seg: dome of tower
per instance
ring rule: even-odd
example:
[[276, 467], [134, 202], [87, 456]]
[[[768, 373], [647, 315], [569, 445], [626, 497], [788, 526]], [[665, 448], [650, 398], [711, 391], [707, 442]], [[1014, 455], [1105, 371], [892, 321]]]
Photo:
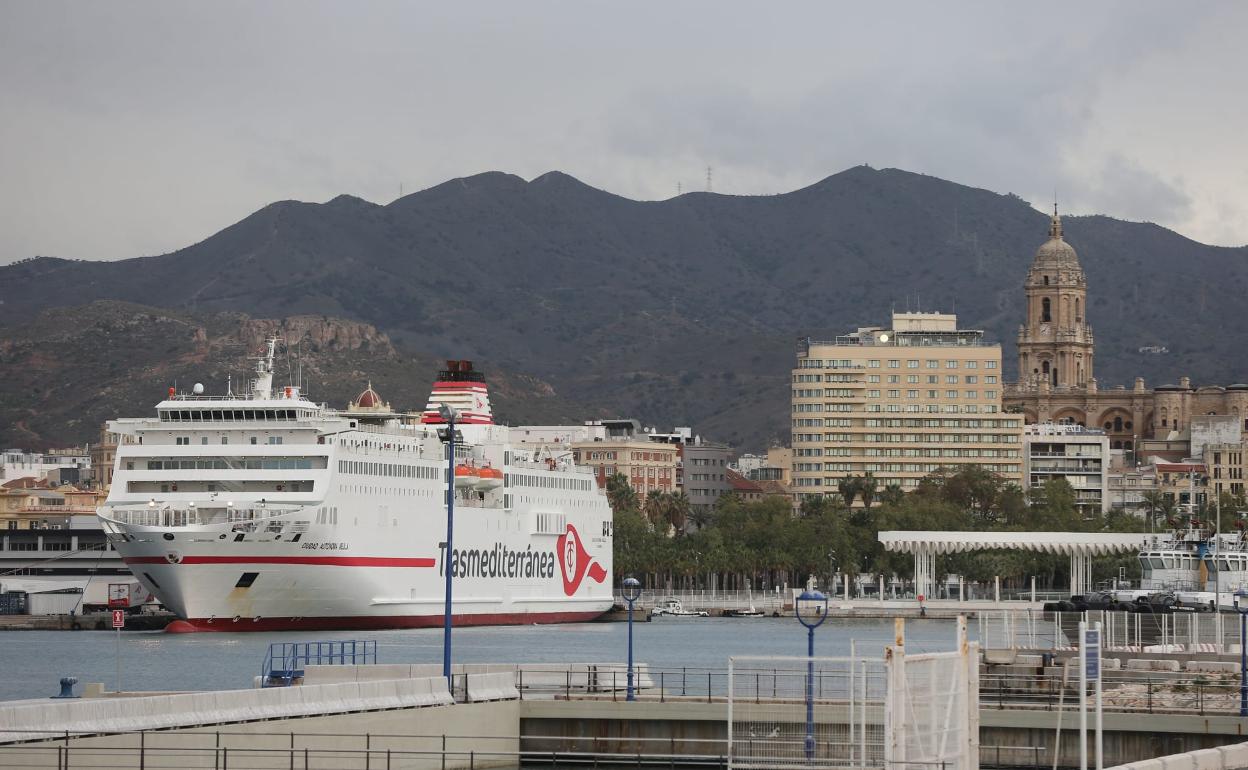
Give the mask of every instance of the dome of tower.
[[1037, 251], [1034, 259], [1034, 263], [1041, 266], [1064, 267], [1078, 267], [1078, 256], [1074, 249], [1063, 238], [1060, 216], [1055, 212], [1051, 219], [1049, 238]]

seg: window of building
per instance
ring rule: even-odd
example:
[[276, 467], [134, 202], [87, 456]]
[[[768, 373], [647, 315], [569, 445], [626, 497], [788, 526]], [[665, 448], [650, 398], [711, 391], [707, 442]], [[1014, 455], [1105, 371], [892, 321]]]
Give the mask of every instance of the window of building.
[[868, 368], [880, 368], [880, 360], [868, 360]]
[[911, 369], [915, 369], [919, 368], [919, 360], [907, 360], [907, 368]]
[[1051, 322], [1051, 300], [1047, 298], [1042, 299], [1041, 323], [1047, 323]]
[[900, 368], [900, 360], [888, 360], [887, 364], [890, 369]]

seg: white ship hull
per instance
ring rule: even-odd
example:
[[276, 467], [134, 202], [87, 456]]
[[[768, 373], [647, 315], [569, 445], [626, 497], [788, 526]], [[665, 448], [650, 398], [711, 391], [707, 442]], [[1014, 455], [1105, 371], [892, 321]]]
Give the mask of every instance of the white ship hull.
[[495, 480], [457, 480], [452, 558], [445, 548], [447, 463], [437, 427], [374, 411], [337, 412], [318, 407], [288, 390], [284, 397], [214, 401], [177, 397], [159, 404], [157, 419], [115, 422], [113, 428], [134, 439], [119, 446], [112, 489], [99, 515], [112, 543], [137, 578], [180, 618], [169, 630], [238, 631], [399, 628], [442, 625], [446, 570], [453, 564], [453, 616], [456, 625], [569, 622], [591, 619], [611, 608], [612, 512], [590, 472], [574, 466], [566, 455], [554, 456], [508, 443], [508, 429], [490, 424], [464, 425], [455, 461], [464, 467], [502, 470]]

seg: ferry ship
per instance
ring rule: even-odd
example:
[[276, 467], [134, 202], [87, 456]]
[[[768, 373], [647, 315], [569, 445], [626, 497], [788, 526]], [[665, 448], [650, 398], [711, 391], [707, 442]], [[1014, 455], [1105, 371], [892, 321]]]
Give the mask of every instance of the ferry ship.
[[[466, 361], [448, 361], [422, 414], [397, 413], [369, 386], [344, 411], [311, 402], [296, 385], [273, 386], [276, 338], [270, 338], [246, 393], [209, 397], [198, 383], [189, 394], [171, 388], [152, 418], [112, 420], [109, 427], [121, 435], [111, 491], [98, 513], [107, 536], [137, 579], [179, 617], [169, 631], [250, 631], [402, 628], [443, 625], [445, 570], [453, 575], [455, 625], [574, 622], [591, 619], [611, 608], [612, 515], [590, 469], [575, 466], [566, 448], [512, 444], [507, 427], [494, 424], [485, 378]], [[457, 410], [453, 484], [449, 479], [443, 404]], [[454, 495], [453, 550], [446, 552], [447, 493]]]
[[1158, 592], [1171, 592], [1187, 606], [1233, 608], [1235, 593], [1248, 589], [1248, 538], [1243, 530], [1229, 533], [1216, 534], [1202, 527], [1200, 521], [1190, 516], [1183, 526], [1166, 533], [1146, 535], [1143, 546], [1138, 556], [1141, 567], [1140, 589], [1136, 591], [1116, 591], [1116, 598], [1132, 599]]

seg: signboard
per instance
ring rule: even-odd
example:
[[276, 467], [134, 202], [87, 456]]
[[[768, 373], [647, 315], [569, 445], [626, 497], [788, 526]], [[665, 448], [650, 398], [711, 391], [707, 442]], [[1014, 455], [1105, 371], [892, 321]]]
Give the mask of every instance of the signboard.
[[108, 586], [108, 606], [110, 609], [121, 608], [128, 608], [131, 602], [130, 595], [130, 585], [125, 583], [110, 583]]
[[124, 610], [112, 610], [112, 628], [117, 629], [122, 629], [125, 625], [125, 614]]
[[1097, 680], [1100, 676], [1100, 650], [1101, 644], [1099, 628], [1085, 629], [1083, 643], [1085, 659], [1085, 672], [1087, 680]]

